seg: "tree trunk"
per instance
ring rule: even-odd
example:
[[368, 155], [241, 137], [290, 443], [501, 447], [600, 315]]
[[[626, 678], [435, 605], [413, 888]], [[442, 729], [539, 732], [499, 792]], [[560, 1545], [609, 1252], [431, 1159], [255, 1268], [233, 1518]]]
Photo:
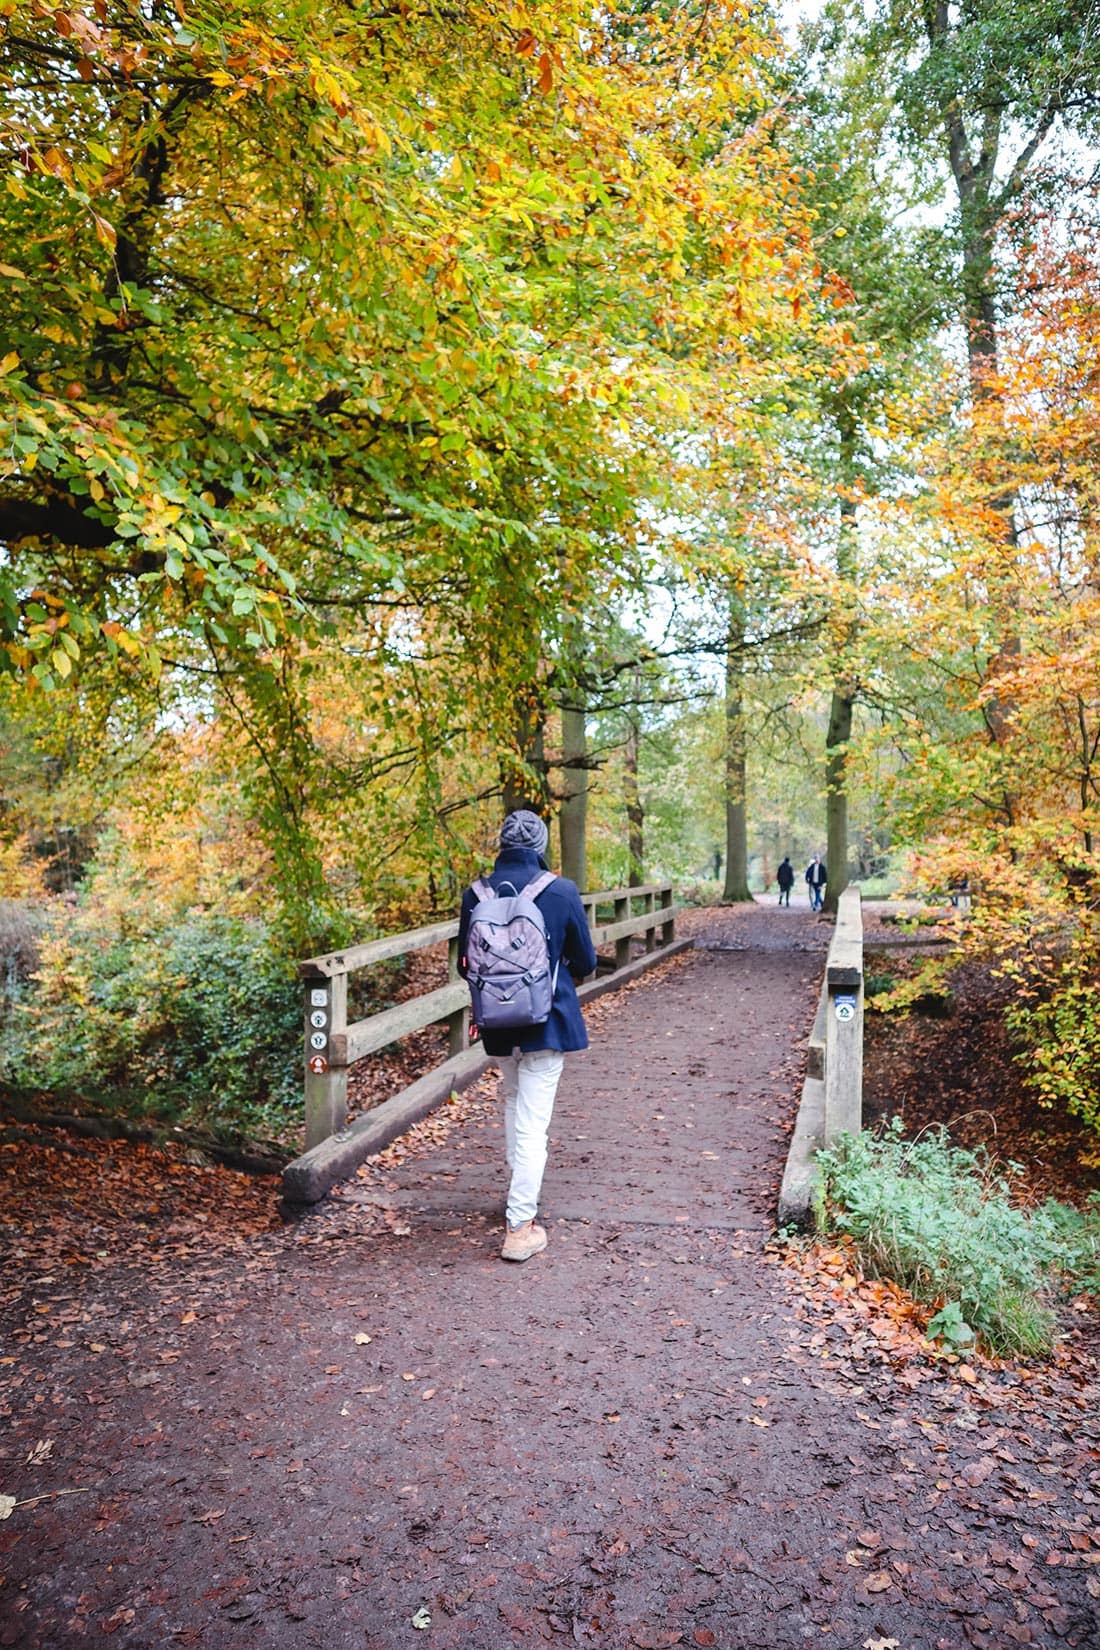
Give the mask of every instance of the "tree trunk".
[[[1031, 160], [1013, 167], [1013, 181], [998, 190], [996, 179], [1005, 113], [996, 101], [990, 101], [983, 114], [979, 133], [968, 133], [958, 99], [946, 92], [940, 105], [949, 162], [958, 195], [963, 246], [961, 291], [972, 399], [977, 409], [1000, 395], [996, 383], [999, 349], [994, 248], [997, 226], [1021, 185]], [[987, 668], [991, 684], [1015, 667], [1020, 653], [1016, 556], [1018, 536], [1015, 490], [1009, 486], [988, 501], [1003, 523], [1004, 562], [993, 582], [1001, 610], [1001, 641]], [[1011, 696], [997, 689], [983, 698], [983, 717], [992, 743], [1002, 746], [1010, 735], [1015, 705]], [[940, 0], [930, 17], [933, 42], [948, 42], [952, 24], [946, 0]], [[1021, 154], [1033, 153], [1051, 123], [1048, 115], [1041, 120]], [[1006, 789], [1003, 801], [1003, 813], [1010, 824], [1015, 814], [1015, 800]]]
[[[849, 814], [847, 784], [847, 762], [856, 692], [843, 655], [854, 634], [854, 624], [845, 617], [838, 632], [839, 654], [833, 661], [830, 709], [826, 737], [825, 769], [826, 787], [826, 865], [828, 876], [824, 909], [836, 913], [840, 895], [849, 884]], [[837, 553], [837, 571], [844, 586], [853, 584], [857, 574], [856, 533], [856, 499], [847, 492], [854, 480], [857, 428], [856, 417], [842, 401], [838, 416], [840, 436], [839, 471], [842, 488]]]
[[826, 814], [827, 842], [825, 860], [828, 876], [826, 892], [826, 909], [835, 912], [840, 895], [848, 885], [849, 812], [846, 779], [846, 762], [852, 726], [854, 698], [839, 682], [834, 684], [831, 701], [826, 745]]
[[527, 808], [545, 818], [549, 811], [545, 749], [545, 713], [541, 697], [536, 689], [530, 689], [517, 700], [514, 730], [514, 748], [501, 759], [504, 814]]
[[562, 796], [559, 813], [562, 875], [574, 881], [583, 892], [587, 886], [586, 835], [588, 780], [586, 722], [585, 705], [574, 692], [573, 702], [561, 706], [562, 738]]
[[634, 886], [643, 885], [645, 878], [644, 855], [644, 810], [640, 797], [638, 780], [640, 732], [638, 721], [632, 717], [628, 721], [628, 736], [624, 752], [624, 792], [628, 831], [628, 884]]
[[731, 585], [729, 596], [729, 618], [727, 642], [725, 709], [725, 762], [726, 871], [723, 895], [723, 902], [751, 901], [748, 884], [746, 773], [746, 736], [743, 697], [745, 619], [743, 601], [739, 591]]

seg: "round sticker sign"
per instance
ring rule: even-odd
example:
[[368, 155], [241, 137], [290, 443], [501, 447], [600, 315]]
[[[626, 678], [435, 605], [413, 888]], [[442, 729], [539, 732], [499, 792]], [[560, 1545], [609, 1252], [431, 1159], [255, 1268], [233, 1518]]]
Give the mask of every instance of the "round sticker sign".
[[327, 1060], [323, 1054], [316, 1054], [310, 1057], [309, 1066], [311, 1073], [316, 1074], [322, 1074], [326, 1072], [328, 1068]]

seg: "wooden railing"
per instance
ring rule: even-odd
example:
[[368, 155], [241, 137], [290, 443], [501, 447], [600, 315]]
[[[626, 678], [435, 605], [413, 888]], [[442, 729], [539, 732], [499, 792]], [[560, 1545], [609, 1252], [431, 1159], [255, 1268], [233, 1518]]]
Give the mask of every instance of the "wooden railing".
[[862, 912], [860, 890], [853, 884], [840, 895], [835, 932], [828, 951], [824, 976], [808, 1047], [807, 1072], [780, 1192], [778, 1217], [780, 1226], [807, 1224], [818, 1178], [815, 1155], [821, 1147], [834, 1144], [841, 1134], [857, 1134], [862, 1126], [863, 1018], [864, 1009]]
[[[393, 935], [299, 963], [304, 992], [306, 1153], [284, 1171], [286, 1196], [299, 1201], [314, 1201], [354, 1164], [360, 1144], [370, 1141], [357, 1160], [380, 1148], [383, 1133], [391, 1139], [417, 1117], [480, 1074], [487, 1061], [479, 1045], [469, 1046], [469, 990], [458, 974], [457, 921], [448, 921]], [[581, 998], [623, 982], [623, 971], [639, 967], [631, 955], [631, 940], [640, 935], [644, 942], [643, 966], [675, 948], [675, 910], [671, 883], [657, 883], [585, 893], [581, 896], [595, 948], [615, 947], [603, 974], [580, 988]], [[448, 1023], [448, 1059], [358, 1122], [352, 1131], [346, 1128], [348, 1071], [356, 1062], [429, 1025], [444, 1021]], [[359, 970], [442, 943], [448, 943], [448, 983], [348, 1024], [348, 978]]]

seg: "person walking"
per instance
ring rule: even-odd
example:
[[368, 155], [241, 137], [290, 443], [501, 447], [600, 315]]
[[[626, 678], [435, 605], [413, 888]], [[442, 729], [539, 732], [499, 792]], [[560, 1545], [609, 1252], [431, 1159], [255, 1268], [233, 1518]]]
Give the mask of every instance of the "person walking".
[[805, 873], [805, 877], [809, 890], [811, 910], [818, 911], [823, 908], [824, 894], [827, 881], [827, 868], [820, 855], [815, 853]]
[[777, 881], [779, 889], [779, 898], [778, 903], [789, 907], [791, 890], [794, 882], [794, 873], [789, 856], [785, 856], [777, 871]]
[[568, 879], [550, 875], [544, 857], [548, 842], [548, 827], [536, 813], [525, 809], [510, 813], [501, 826], [498, 855], [491, 875], [466, 893], [462, 901], [458, 940], [459, 972], [469, 980], [472, 972], [468, 950], [472, 916], [486, 893], [517, 896], [539, 879], [533, 900], [545, 928], [550, 1000], [548, 1017], [539, 1022], [496, 1029], [481, 1027], [484, 1050], [502, 1072], [505, 1107], [505, 1148], [510, 1175], [502, 1259], [522, 1263], [547, 1247], [547, 1230], [535, 1219], [548, 1150], [548, 1132], [565, 1054], [588, 1047], [586, 1029], [575, 985], [595, 971], [597, 958], [577, 886]]

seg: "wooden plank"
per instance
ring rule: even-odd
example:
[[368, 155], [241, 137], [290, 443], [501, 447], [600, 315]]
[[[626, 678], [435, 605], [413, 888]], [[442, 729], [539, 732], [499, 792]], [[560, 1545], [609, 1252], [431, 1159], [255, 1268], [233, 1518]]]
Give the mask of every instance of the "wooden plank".
[[582, 900], [587, 904], [591, 902], [603, 904], [626, 897], [630, 898], [661, 893], [672, 888], [670, 883], [640, 885], [615, 889], [602, 890], [582, 893]]
[[842, 1133], [855, 1135], [861, 1131], [862, 1122], [863, 1010], [863, 991], [858, 989], [854, 992], [855, 1008], [851, 1019], [839, 1020], [836, 1011], [837, 993], [830, 989], [826, 1020], [825, 1091], [825, 1144], [831, 1146]]
[[[334, 1038], [343, 1036], [346, 1028], [347, 975], [338, 975], [328, 979], [306, 981], [304, 990], [305, 1052], [305, 1079], [304, 1110], [306, 1145], [310, 1148], [344, 1127], [346, 1120], [347, 1072], [332, 1061], [332, 1045]], [[321, 1070], [312, 1070], [310, 1061], [320, 1057]]]
[[299, 973], [302, 978], [329, 977], [354, 970], [450, 939], [458, 934], [458, 920], [446, 922], [396, 934], [333, 953], [298, 962]]
[[861, 983], [863, 975], [863, 933], [860, 892], [857, 885], [851, 885], [841, 894], [838, 904], [836, 928], [829, 949], [826, 971], [827, 982], [830, 987], [855, 988]]
[[648, 928], [662, 928], [671, 914], [678, 912], [680, 907], [662, 907], [658, 913], [643, 913], [635, 917], [593, 928], [591, 932], [594, 945], [598, 946], [611, 943], [625, 936], [643, 932]]
[[814, 1200], [820, 1178], [815, 1152], [824, 1144], [825, 1091], [823, 1081], [808, 1075], [804, 1082], [800, 1104], [783, 1175], [778, 1204], [778, 1226], [805, 1228], [812, 1222]]
[[826, 1017], [828, 1010], [828, 988], [823, 980], [819, 995], [816, 1013], [808, 1043], [807, 1075], [819, 1080], [824, 1079], [826, 1051]]
[[283, 1192], [288, 1201], [307, 1204], [319, 1201], [337, 1181], [349, 1177], [366, 1158], [384, 1148], [451, 1095], [475, 1081], [491, 1062], [478, 1046], [452, 1058], [359, 1119], [350, 1128], [329, 1138], [286, 1166], [282, 1178]]
[[396, 1005], [377, 1014], [356, 1022], [348, 1028], [343, 1038], [333, 1036], [330, 1043], [332, 1065], [349, 1065], [410, 1033], [449, 1016], [469, 1003], [469, 991], [465, 981], [460, 980]]
[[[453, 938], [459, 932], [457, 919], [385, 937], [340, 951], [304, 960], [297, 964], [301, 978], [328, 977], [348, 972]], [[643, 885], [585, 893], [582, 897], [586, 906], [669, 891], [672, 885], [666, 883]]]
[[[864, 1009], [862, 916], [860, 890], [855, 884], [846, 889], [838, 902], [837, 925], [829, 951], [826, 968], [825, 1063], [825, 1142], [830, 1145], [843, 1133], [857, 1134], [862, 1126], [863, 1016]], [[837, 1006], [839, 996], [855, 998], [851, 1018], [838, 1019]]]
[[[457, 1056], [469, 1047], [470, 1002], [465, 999], [449, 1017], [448, 1051], [450, 1056]], [[459, 966], [458, 941], [457, 935], [448, 942], [448, 981], [454, 983], [460, 981]]]

